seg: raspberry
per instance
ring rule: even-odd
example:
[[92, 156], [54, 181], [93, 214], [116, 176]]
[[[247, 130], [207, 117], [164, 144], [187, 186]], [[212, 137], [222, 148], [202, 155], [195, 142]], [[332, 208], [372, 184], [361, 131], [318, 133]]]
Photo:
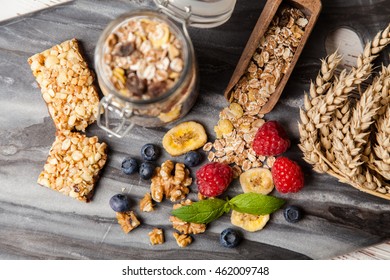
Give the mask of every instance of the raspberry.
[[197, 183], [199, 192], [203, 195], [208, 197], [212, 197], [217, 196], [221, 194], [225, 191], [232, 180], [233, 176], [232, 169], [228, 165], [216, 162], [212, 162], [214, 163], [209, 163], [201, 167], [196, 173]]
[[288, 138], [287, 134], [283, 128], [278, 122], [274, 121], [268, 121], [261, 126], [256, 133], [255, 138], [252, 144], [253, 149], [257, 155], [268, 156], [273, 156], [278, 155], [284, 152], [288, 149], [290, 145], [290, 141]]
[[283, 193], [288, 193], [290, 192], [295, 193], [299, 191], [303, 188], [304, 184], [304, 176], [302, 171], [299, 165], [295, 162], [285, 157], [280, 157], [276, 159], [276, 160], [271, 170], [275, 186], [278, 192]]

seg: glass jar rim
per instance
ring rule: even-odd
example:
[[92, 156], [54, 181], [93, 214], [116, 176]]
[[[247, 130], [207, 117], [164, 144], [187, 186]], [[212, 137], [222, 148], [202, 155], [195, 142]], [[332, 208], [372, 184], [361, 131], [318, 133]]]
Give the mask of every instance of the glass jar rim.
[[[164, 100], [174, 94], [186, 78], [193, 62], [190, 52], [192, 49], [192, 44], [186, 33], [180, 28], [166, 15], [156, 11], [147, 9], [139, 9], [139, 10], [128, 12], [121, 15], [109, 23], [100, 36], [97, 43], [95, 51], [95, 66], [97, 74], [99, 80], [102, 81], [112, 94], [123, 101], [139, 105], [143, 105], [152, 104], [156, 102]], [[173, 31], [182, 44], [182, 48], [184, 67], [179, 78], [171, 88], [161, 95], [150, 99], [133, 99], [122, 94], [114, 87], [113, 83], [109, 80], [108, 75], [104, 75], [104, 49], [106, 42], [106, 40], [111, 33], [127, 21], [136, 18], [146, 18], [144, 17], [153, 19], [157, 18], [168, 24], [170, 29]]]

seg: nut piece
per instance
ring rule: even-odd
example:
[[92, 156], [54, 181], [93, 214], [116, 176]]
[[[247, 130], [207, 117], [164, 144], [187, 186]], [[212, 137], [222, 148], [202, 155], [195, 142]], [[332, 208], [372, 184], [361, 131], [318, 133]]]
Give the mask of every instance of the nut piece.
[[154, 206], [152, 200], [151, 194], [150, 193], [146, 193], [144, 197], [140, 201], [139, 207], [141, 211], [146, 212], [150, 212], [154, 211]]
[[151, 244], [154, 245], [159, 245], [164, 243], [164, 237], [163, 230], [158, 228], [154, 228], [151, 232], [148, 233], [150, 240]]
[[72, 39], [64, 42], [40, 53], [32, 56], [28, 59], [33, 74], [41, 90], [42, 96], [47, 105], [50, 114], [56, 126], [57, 130], [74, 130], [85, 131], [85, 128], [96, 120], [99, 101], [98, 93], [93, 83], [94, 78], [86, 62], [81, 55], [78, 43], [76, 39]]
[[116, 217], [122, 229], [126, 234], [128, 233], [137, 227], [141, 224], [140, 222], [135, 215], [133, 211], [129, 211], [127, 212], [116, 212]]
[[176, 240], [176, 241], [178, 245], [179, 246], [183, 248], [183, 247], [187, 247], [188, 245], [192, 243], [192, 237], [186, 234], [180, 234], [176, 232], [174, 232], [173, 235]]
[[[197, 234], [205, 232], [206, 228], [206, 224], [202, 224], [185, 222], [178, 218], [174, 216], [170, 216], [169, 220], [172, 222], [173, 228], [184, 234]], [[180, 202], [182, 203], [175, 204], [173, 205], [173, 209], [175, 209], [179, 208], [183, 206], [192, 204], [191, 200], [187, 199], [187, 200]]]
[[57, 136], [52, 146], [43, 171], [41, 172], [37, 181], [41, 185], [47, 187], [82, 201], [88, 202], [93, 193], [94, 186], [98, 179], [98, 175], [105, 164], [107, 158], [106, 151], [107, 145], [104, 143], [98, 143], [98, 138], [95, 136], [89, 138], [79, 133], [64, 132], [60, 132]]
[[151, 195], [154, 201], [161, 202], [164, 196], [174, 202], [175, 201], [185, 198], [189, 192], [189, 187], [192, 183], [192, 179], [188, 170], [183, 163], [178, 163], [174, 164], [172, 161], [168, 160], [161, 165], [161, 168], [157, 167], [154, 175], [151, 181]]

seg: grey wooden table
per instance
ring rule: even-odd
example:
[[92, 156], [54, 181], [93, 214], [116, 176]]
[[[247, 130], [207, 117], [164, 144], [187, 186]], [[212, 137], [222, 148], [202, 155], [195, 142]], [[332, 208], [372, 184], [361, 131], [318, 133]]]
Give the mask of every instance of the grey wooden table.
[[[219, 233], [230, 224], [228, 215], [211, 224], [205, 234], [195, 236], [194, 244], [185, 249], [178, 248], [172, 236], [172, 229], [168, 220], [171, 203], [167, 201], [159, 204], [155, 213], [139, 213], [137, 203], [149, 187], [148, 183], [140, 180], [137, 175], [127, 176], [121, 173], [120, 164], [125, 155], [138, 155], [140, 147], [147, 142], [161, 144], [162, 137], [168, 128], [149, 129], [137, 127], [124, 139], [108, 138], [95, 124], [88, 128], [87, 135], [97, 135], [110, 146], [109, 159], [92, 202], [87, 205], [37, 185], [36, 180], [42, 168], [54, 138], [55, 129], [49, 116], [26, 60], [31, 55], [72, 37], [78, 38], [81, 42], [88, 60], [92, 67], [94, 47], [101, 32], [108, 22], [120, 14], [131, 9], [153, 7], [150, 1], [105, 1], [79, 0], [29, 15], [0, 24], [0, 259], [7, 259], [309, 259], [327, 259], [390, 239], [390, 205], [388, 201], [365, 194], [338, 182], [329, 176], [316, 174], [301, 159], [301, 154], [296, 145], [298, 141], [297, 121], [299, 116], [298, 109], [303, 103], [303, 91], [307, 90], [310, 79], [314, 78], [320, 66], [319, 58], [326, 56], [325, 41], [328, 33], [340, 27], [350, 26], [356, 31], [364, 42], [388, 24], [389, 1], [323, 1], [323, 11], [280, 101], [275, 108], [266, 118], [278, 120], [284, 124], [292, 138], [292, 147], [287, 155], [301, 163], [304, 168], [307, 182], [304, 190], [297, 194], [283, 196], [291, 204], [301, 205], [307, 214], [302, 221], [296, 224], [287, 224], [280, 211], [272, 215], [272, 219], [264, 230], [256, 233], [244, 233], [245, 240], [237, 249], [225, 249], [218, 244]], [[211, 140], [214, 136], [212, 128], [218, 120], [218, 112], [227, 104], [222, 93], [231, 75], [253, 27], [264, 5], [264, 1], [240, 0], [230, 21], [220, 27], [207, 30], [191, 29], [190, 34], [194, 43], [200, 69], [200, 96], [197, 103], [185, 120], [195, 120], [204, 124]], [[123, 191], [129, 195], [136, 211], [142, 219], [142, 226], [127, 235], [122, 232], [107, 201], [114, 194]], [[148, 232], [156, 226], [166, 229], [166, 243], [159, 246], [149, 246]], [[238, 182], [234, 182], [229, 190], [229, 195], [240, 193], [241, 189]], [[390, 63], [387, 55], [381, 55], [379, 62]], [[191, 198], [195, 198], [196, 186], [192, 186]], [[159, 163], [171, 157], [164, 153]]]

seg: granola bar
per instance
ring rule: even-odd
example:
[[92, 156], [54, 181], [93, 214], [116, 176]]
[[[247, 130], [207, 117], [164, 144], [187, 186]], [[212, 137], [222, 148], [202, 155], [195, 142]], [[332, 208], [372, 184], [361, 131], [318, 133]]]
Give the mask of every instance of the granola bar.
[[99, 143], [97, 137], [87, 137], [79, 133], [65, 132], [60, 132], [57, 136], [52, 146], [46, 163], [42, 172], [41, 172], [37, 181], [41, 185], [50, 188], [64, 194], [82, 201], [88, 202], [91, 196], [100, 171], [105, 164], [107, 159], [106, 150], [107, 145], [104, 143]]
[[98, 94], [93, 83], [94, 78], [91, 72], [81, 54], [78, 43], [76, 39], [71, 39], [35, 55], [31, 56], [28, 61], [34, 76], [41, 89], [42, 96], [47, 105], [50, 114], [58, 130], [74, 130], [85, 131], [85, 128], [96, 120], [99, 100]]

